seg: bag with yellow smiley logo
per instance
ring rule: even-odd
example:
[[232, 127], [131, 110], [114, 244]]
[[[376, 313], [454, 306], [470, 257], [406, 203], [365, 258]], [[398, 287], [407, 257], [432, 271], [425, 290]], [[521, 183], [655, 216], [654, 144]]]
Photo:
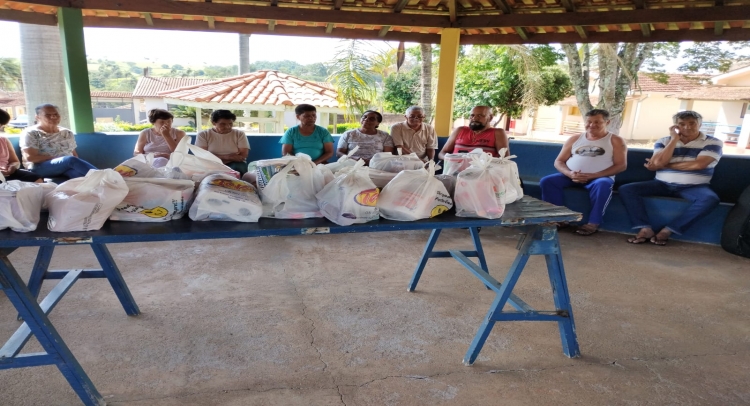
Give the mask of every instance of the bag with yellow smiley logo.
[[340, 170], [334, 180], [326, 185], [320, 192], [315, 195], [322, 214], [331, 221], [337, 224], [346, 226], [357, 223], [363, 223], [379, 219], [379, 211], [376, 204], [379, 196], [379, 190], [372, 181], [369, 176], [367, 167], [364, 167], [364, 161], [360, 159], [353, 167], [348, 167]]
[[410, 221], [434, 217], [447, 211], [453, 206], [453, 202], [443, 183], [434, 177], [435, 168], [434, 161], [429, 161], [427, 169], [405, 170], [401, 172], [383, 188], [378, 200], [378, 207], [382, 217], [393, 220]]
[[162, 222], [182, 218], [187, 212], [194, 193], [194, 181], [182, 179], [142, 178], [126, 178], [125, 182], [128, 186], [129, 191], [126, 197], [115, 209], [110, 217], [110, 220], [121, 221], [148, 222]]

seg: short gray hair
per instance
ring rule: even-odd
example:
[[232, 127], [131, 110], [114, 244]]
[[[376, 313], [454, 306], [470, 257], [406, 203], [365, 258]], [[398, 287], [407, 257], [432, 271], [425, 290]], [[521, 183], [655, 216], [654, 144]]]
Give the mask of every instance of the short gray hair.
[[425, 112], [424, 108], [423, 108], [419, 106], [411, 106], [406, 110], [405, 115], [408, 115], [415, 111], [420, 111], [423, 113]]
[[702, 123], [702, 115], [694, 111], [686, 110], [675, 113], [672, 118], [673, 120], [673, 124], [677, 124], [678, 120], [690, 119], [691, 118], [696, 120], [700, 126]]
[[35, 108], [35, 112], [37, 116], [41, 113], [43, 109], [51, 107], [52, 108], [56, 109], [58, 112], [59, 114], [59, 107], [55, 105], [47, 103], [38, 106]]

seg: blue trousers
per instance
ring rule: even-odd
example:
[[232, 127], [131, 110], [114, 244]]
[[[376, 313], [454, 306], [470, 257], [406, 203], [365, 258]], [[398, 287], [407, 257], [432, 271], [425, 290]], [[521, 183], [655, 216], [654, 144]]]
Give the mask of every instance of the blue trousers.
[[562, 173], [548, 175], [541, 179], [540, 184], [542, 195], [542, 200], [560, 206], [564, 206], [563, 195], [564, 188], [569, 187], [581, 187], [588, 190], [592, 208], [591, 209], [588, 222], [595, 225], [601, 224], [605, 210], [611, 199], [614, 180], [608, 177], [597, 178], [585, 184], [576, 183]]
[[644, 203], [644, 197], [651, 196], [658, 196], [679, 197], [687, 200], [691, 203], [688, 209], [664, 227], [674, 233], [679, 235], [684, 232], [698, 220], [710, 212], [719, 204], [720, 200], [714, 191], [707, 185], [672, 186], [658, 180], [638, 182], [622, 185], [619, 189], [620, 196], [629, 215], [631, 223], [634, 229], [653, 228], [649, 220]]
[[72, 179], [85, 176], [90, 169], [98, 169], [83, 159], [72, 156], [65, 156], [39, 163], [35, 163], [31, 171], [42, 177], [48, 178], [53, 177], [65, 176]]

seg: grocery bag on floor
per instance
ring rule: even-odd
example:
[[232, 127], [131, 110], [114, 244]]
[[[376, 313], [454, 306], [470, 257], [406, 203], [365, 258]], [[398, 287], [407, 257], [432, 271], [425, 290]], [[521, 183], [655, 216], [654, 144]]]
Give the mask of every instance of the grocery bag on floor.
[[434, 177], [435, 166], [433, 161], [429, 161], [428, 169], [406, 170], [399, 173], [392, 181], [387, 184], [378, 197], [378, 208], [382, 217], [393, 220], [408, 221], [434, 217], [450, 209], [453, 203], [444, 185]]
[[511, 155], [505, 158], [506, 148], [499, 150], [500, 158], [492, 158], [493, 165], [499, 165], [502, 170], [502, 176], [503, 182], [506, 187], [506, 193], [504, 201], [507, 205], [523, 198], [524, 194], [521, 184], [518, 168], [516, 162], [512, 161], [512, 158], [516, 158], [516, 155]]
[[339, 158], [336, 162], [330, 163], [324, 165], [329, 169], [330, 169], [333, 174], [336, 174], [338, 171], [347, 167], [353, 167], [357, 163], [356, 159], [351, 158], [358, 150], [360, 146], [356, 146], [345, 155]]
[[280, 158], [255, 161], [256, 167], [255, 171], [256, 177], [256, 182], [259, 190], [263, 190], [267, 185], [272, 177], [284, 168], [291, 160], [296, 158], [293, 156], [285, 156]]
[[318, 217], [322, 217], [315, 196], [334, 177], [329, 169], [322, 165], [315, 165], [308, 155], [300, 153], [275, 175], [261, 192], [261, 198], [264, 209], [263, 216], [291, 219]]
[[57, 232], [99, 230], [117, 205], [121, 203], [128, 193], [128, 187], [120, 174], [111, 169], [95, 170], [91, 169], [85, 177], [72, 179], [61, 184], [51, 193], [44, 197], [49, 209], [48, 229]]
[[[189, 144], [190, 138], [186, 136], [181, 139], [175, 149], [172, 153], [168, 162], [163, 169], [166, 171], [173, 171], [177, 169], [189, 177], [196, 182], [201, 182], [208, 174], [223, 173], [232, 176], [236, 179], [239, 179], [239, 173], [222, 163], [221, 159], [217, 157], [208, 151], [194, 145]], [[188, 154], [189, 150], [193, 155]]]
[[40, 183], [24, 182], [16, 180], [6, 181], [4, 176], [0, 172], [0, 180], [2, 180], [2, 184], [0, 184], [0, 231], [9, 228], [17, 232], [28, 232], [36, 230], [40, 218], [40, 214], [45, 194], [45, 190]]
[[148, 154], [140, 154], [128, 159], [114, 168], [123, 178], [151, 178], [162, 177], [159, 171], [152, 166], [154, 158], [153, 152]]
[[193, 197], [195, 185], [193, 180], [149, 178], [139, 178], [135, 177], [124, 179], [128, 188], [128, 193], [122, 202], [118, 204], [110, 216], [110, 220], [144, 222], [162, 222], [182, 218], [187, 212]]
[[390, 172], [397, 173], [403, 170], [414, 170], [423, 168], [425, 164], [415, 153], [413, 153], [406, 155], [394, 155], [390, 152], [381, 152], [373, 155], [370, 161], [369, 166], [372, 168]]
[[377, 187], [381, 189], [385, 187], [397, 174], [393, 172], [388, 172], [376, 169], [369, 167], [368, 172], [370, 178]]
[[503, 215], [505, 207], [504, 195], [506, 190], [502, 178], [502, 171], [499, 165], [493, 165], [491, 156], [489, 154], [471, 158], [472, 162], [469, 167], [458, 174], [454, 200], [456, 207], [456, 215], [460, 217], [476, 217], [494, 219], [499, 218]]
[[206, 177], [200, 184], [195, 200], [189, 209], [189, 217], [195, 221], [222, 221], [257, 222], [263, 211], [262, 205], [254, 187], [249, 183], [224, 174], [214, 174]]
[[327, 184], [316, 196], [321, 213], [328, 219], [337, 224], [346, 226], [356, 223], [365, 223], [379, 218], [379, 212], [377, 205], [379, 190], [370, 179], [368, 172], [368, 168], [364, 166], [364, 162], [361, 158], [353, 167], [348, 167], [339, 171], [333, 181]]

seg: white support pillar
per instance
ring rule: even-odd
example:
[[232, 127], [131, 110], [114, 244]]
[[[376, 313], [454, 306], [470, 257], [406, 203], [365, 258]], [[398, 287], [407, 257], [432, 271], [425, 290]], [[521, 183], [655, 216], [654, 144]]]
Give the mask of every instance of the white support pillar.
[[284, 132], [284, 122], [285, 110], [279, 110], [275, 111], [277, 122], [275, 132], [283, 134]]
[[200, 107], [196, 107], [196, 131], [198, 132], [202, 131], [202, 110]]
[[743, 123], [742, 121], [740, 134], [738, 138], [737, 149], [737, 153], [743, 154], [746, 153], [747, 148], [750, 141], [750, 105], [748, 105], [744, 114]]

